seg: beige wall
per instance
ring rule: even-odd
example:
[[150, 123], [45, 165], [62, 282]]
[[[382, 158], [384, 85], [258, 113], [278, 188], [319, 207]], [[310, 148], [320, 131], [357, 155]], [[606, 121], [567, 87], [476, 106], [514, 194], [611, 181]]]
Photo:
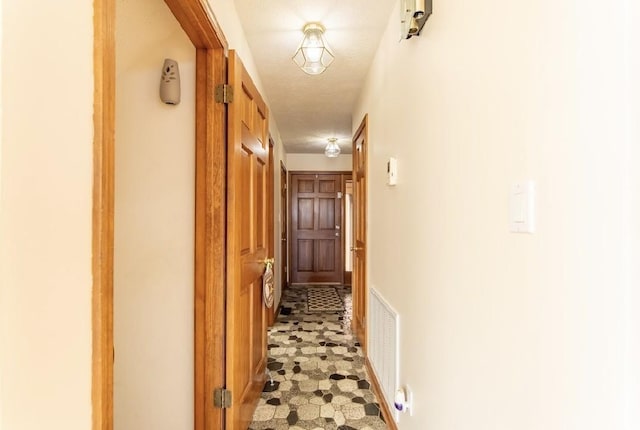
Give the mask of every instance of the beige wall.
[[2, 128], [0, 210], [0, 379], [1, 429], [6, 430], [30, 430], [43, 429], [87, 430], [91, 425], [91, 233], [93, 72], [92, 67], [92, 2], [73, 0], [39, 3], [4, 0], [2, 7]]
[[322, 154], [287, 154], [287, 165], [290, 171], [352, 171], [352, 156], [349, 154], [342, 154], [334, 158], [327, 157]]
[[625, 118], [627, 133], [626, 160], [628, 168], [627, 173], [627, 186], [624, 192], [625, 197], [628, 201], [629, 207], [627, 216], [630, 221], [627, 244], [628, 250], [627, 258], [623, 263], [623, 267], [628, 268], [628, 279], [625, 300], [627, 305], [624, 314], [627, 323], [626, 332], [626, 346], [628, 352], [624, 366], [624, 370], [626, 386], [625, 421], [626, 429], [634, 429], [640, 427], [640, 360], [640, 291], [638, 287], [640, 276], [640, 222], [640, 182], [637, 174], [640, 157], [640, 123], [638, 119], [640, 115], [640, 58], [638, 46], [640, 39], [640, 27], [634, 24], [640, 17], [640, 4], [633, 2], [627, 2], [625, 12], [626, 20], [625, 43], [628, 48], [628, 59], [629, 69], [627, 77], [628, 85], [626, 103], [628, 111]]
[[[141, 429], [187, 429], [193, 427], [194, 381], [193, 333], [195, 149], [195, 49], [163, 1], [151, 0], [132, 2], [122, 0], [117, 3], [116, 30], [117, 80], [116, 107], [116, 151], [114, 309], [114, 338], [116, 353], [114, 369], [114, 426], [116, 430]], [[179, 62], [182, 94], [180, 105], [174, 106], [162, 104], [158, 94], [162, 66], [165, 58], [171, 58]]]
[[[620, 0], [611, 3], [560, 1], [518, 2], [495, 0], [476, 2], [455, 0], [439, 2], [421, 37], [398, 43], [398, 24], [395, 15], [391, 17], [353, 119], [370, 113], [369, 252], [369, 280], [401, 314], [401, 382], [411, 385], [415, 393], [414, 417], [401, 416], [402, 430], [511, 429], [638, 429], [638, 372], [639, 304], [638, 299], [638, 206], [637, 61], [640, 37], [631, 26], [638, 18], [637, 7]], [[512, 182], [532, 178], [537, 184], [537, 232], [532, 235], [512, 234], [508, 227], [508, 192]], [[398, 158], [400, 183], [394, 188], [385, 186], [386, 160], [392, 155]], [[627, 73], [632, 59], [635, 73]]]

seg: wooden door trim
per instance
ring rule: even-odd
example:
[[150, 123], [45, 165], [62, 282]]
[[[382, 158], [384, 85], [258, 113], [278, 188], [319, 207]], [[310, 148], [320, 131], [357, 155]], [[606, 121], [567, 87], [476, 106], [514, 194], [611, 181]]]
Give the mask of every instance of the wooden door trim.
[[[364, 291], [359, 292], [364, 297], [363, 302], [363, 321], [367, 321], [368, 315], [368, 296], [367, 271], [367, 260], [368, 250], [366, 247], [368, 243], [368, 211], [365, 203], [364, 214], [364, 227], [365, 249], [363, 250], [364, 270], [360, 275], [362, 278], [362, 287]], [[359, 127], [354, 135], [352, 144], [354, 155], [356, 152], [356, 142], [358, 137], [362, 135], [367, 144], [364, 162], [364, 175], [365, 181], [363, 193], [366, 202], [368, 195], [368, 159], [369, 155], [368, 142], [368, 114], [365, 114]], [[352, 320], [354, 327], [354, 331], [358, 337], [361, 344], [364, 356], [367, 357], [367, 333], [368, 327], [357, 327], [355, 314], [357, 305], [354, 299], [354, 316]], [[356, 192], [356, 165], [357, 159], [353, 156], [353, 167], [354, 197]], [[352, 277], [352, 288], [358, 288], [357, 282], [360, 281]], [[354, 221], [353, 229], [355, 234], [357, 226]], [[356, 258], [353, 254], [354, 270], [355, 271], [355, 264]], [[356, 204], [358, 199], [354, 198], [354, 205]], [[354, 206], [354, 216], [356, 214]]]
[[223, 428], [224, 418], [223, 410], [211, 408], [211, 397], [214, 389], [225, 385], [225, 300], [226, 282], [225, 271], [221, 269], [226, 263], [226, 108], [213, 100], [215, 86], [226, 81], [226, 54], [220, 49], [197, 49], [196, 54], [196, 168], [195, 229], [194, 330], [195, 334], [194, 345], [194, 425], [196, 430], [215, 427]]
[[225, 53], [228, 51], [228, 44], [223, 32], [207, 0], [164, 0], [193, 44], [198, 49], [224, 49]]
[[109, 430], [113, 428], [113, 260], [114, 234], [114, 197], [115, 95], [115, 0], [94, 0], [94, 44], [93, 48], [94, 78], [94, 115], [92, 222], [92, 429], [97, 430]]
[[[289, 173], [283, 161], [280, 159], [280, 172], [281, 178], [280, 191], [281, 204], [282, 202], [282, 194], [284, 194], [284, 204], [280, 206], [281, 216], [285, 217], [284, 223], [280, 222], [280, 228], [284, 227], [283, 231], [281, 231], [281, 250], [280, 254], [282, 261], [280, 266], [281, 268], [280, 303], [282, 298], [282, 294], [284, 290], [288, 286], [289, 264], [289, 238], [288, 234], [289, 224], [289, 216], [288, 195]], [[283, 241], [286, 245], [283, 253], [282, 245]], [[276, 315], [278, 315], [278, 311], [276, 311]], [[284, 175], [284, 182], [282, 179]]]
[[[164, 0], [196, 48], [196, 207], [194, 304], [195, 308], [195, 396], [194, 425], [196, 430], [207, 428], [223, 428], [223, 413], [210, 407], [210, 386], [224, 384], [224, 346], [219, 337], [224, 335], [224, 302], [213, 298], [224, 297], [225, 284], [224, 273], [218, 269], [225, 266], [226, 174], [226, 107], [213, 101], [214, 85], [226, 82], [226, 55], [228, 44], [206, 0]], [[113, 430], [113, 304], [114, 185], [115, 171], [114, 156], [115, 138], [115, 25], [116, 13], [114, 0], [94, 0], [94, 38], [93, 42], [94, 88], [93, 194], [92, 211], [92, 384], [91, 397], [93, 430]], [[220, 421], [216, 424], [207, 422], [206, 418]]]
[[[268, 223], [267, 227], [268, 245], [268, 258], [273, 258], [274, 262], [272, 269], [275, 274], [276, 269], [275, 242], [275, 215], [274, 211], [275, 205], [275, 167], [274, 150], [275, 144], [271, 135], [269, 133], [268, 140], [268, 147], [269, 151], [268, 158], [268, 170], [267, 199]], [[275, 321], [277, 308], [277, 304], [274, 299], [272, 307], [268, 312], [268, 326], [272, 326]], [[275, 287], [275, 278], [274, 280], [274, 289]]]
[[341, 216], [342, 224], [342, 233], [341, 244], [343, 255], [342, 267], [343, 273], [343, 285], [347, 286], [351, 285], [351, 272], [347, 272], [345, 268], [346, 264], [347, 252], [351, 252], [346, 247], [347, 240], [346, 231], [346, 224], [348, 220], [346, 216], [346, 204], [347, 200], [346, 185], [347, 181], [352, 180], [353, 175], [353, 171], [342, 174], [341, 183], [341, 190], [343, 194], [343, 200], [341, 209], [342, 213], [342, 218]]

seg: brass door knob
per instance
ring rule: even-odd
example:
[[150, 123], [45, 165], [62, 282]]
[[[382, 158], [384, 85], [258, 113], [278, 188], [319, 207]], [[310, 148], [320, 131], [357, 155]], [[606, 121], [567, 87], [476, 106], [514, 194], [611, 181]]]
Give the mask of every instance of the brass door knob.
[[361, 247], [351, 247], [351, 249], [350, 247], [351, 251], [360, 251], [364, 249]]

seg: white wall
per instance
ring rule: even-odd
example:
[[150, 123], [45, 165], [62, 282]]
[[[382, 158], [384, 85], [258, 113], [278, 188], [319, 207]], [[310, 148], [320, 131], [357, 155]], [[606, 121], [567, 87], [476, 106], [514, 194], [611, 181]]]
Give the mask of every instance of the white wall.
[[[532, 2], [451, 0], [437, 3], [421, 37], [398, 43], [398, 23], [395, 15], [391, 17], [355, 113], [354, 132], [364, 114], [369, 113], [369, 280], [401, 314], [401, 381], [415, 389], [415, 415], [401, 417], [402, 430], [513, 429], [631, 429], [640, 427], [638, 398], [639, 350], [638, 250], [639, 188], [637, 110], [638, 51], [637, 6], [621, 0], [602, 4], [594, 1], [546, 0]], [[532, 235], [511, 234], [508, 229], [508, 193], [511, 182], [528, 179], [537, 181], [537, 232]], [[386, 159], [390, 156], [398, 157], [399, 183], [395, 188], [385, 186]], [[635, 70], [626, 71], [632, 60]]]
[[[120, 0], [117, 4], [116, 27], [117, 84], [116, 95], [116, 148], [114, 308], [114, 338], [116, 354], [114, 369], [114, 426], [116, 430], [141, 429], [193, 429], [194, 387], [193, 323], [194, 281], [195, 111], [195, 49], [163, 1], [159, 0], [128, 1]], [[182, 94], [180, 105], [172, 106], [163, 104], [158, 96], [163, 60], [170, 57], [179, 63]]]
[[4, 430], [30, 430], [43, 429], [87, 430], [91, 425], [91, 249], [93, 106], [92, 3], [87, 1], [67, 0], [39, 3], [4, 0], [2, 7], [2, 140], [0, 174], [0, 353], [0, 403], [1, 407], [0, 428]]
[[629, 267], [628, 274], [625, 317], [627, 321], [627, 328], [626, 332], [628, 353], [625, 364], [625, 378], [626, 386], [625, 421], [626, 429], [640, 428], [640, 369], [640, 311], [640, 291], [637, 287], [640, 276], [640, 245], [640, 183], [637, 176], [637, 163], [640, 158], [640, 146], [636, 143], [640, 141], [640, 124], [637, 120], [640, 116], [640, 57], [637, 53], [640, 39], [640, 28], [635, 23], [640, 15], [640, 5], [634, 2], [626, 2], [626, 32], [625, 44], [627, 48], [629, 69], [627, 76], [629, 87], [625, 92], [627, 96], [626, 103], [628, 107], [625, 120], [628, 134], [626, 150], [627, 172], [627, 186], [624, 192], [625, 196], [628, 200], [629, 208], [627, 216], [629, 220], [629, 228], [627, 245], [629, 249], [627, 260], [623, 263], [625, 267]]
[[352, 158], [351, 154], [342, 154], [334, 158], [327, 157], [322, 154], [287, 154], [287, 166], [290, 171], [352, 171]]

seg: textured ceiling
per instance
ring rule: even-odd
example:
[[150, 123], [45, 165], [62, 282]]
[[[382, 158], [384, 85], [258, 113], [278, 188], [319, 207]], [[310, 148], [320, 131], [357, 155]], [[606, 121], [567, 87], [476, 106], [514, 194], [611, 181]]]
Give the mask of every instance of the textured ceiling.
[[[322, 153], [329, 137], [337, 137], [343, 153], [351, 153], [351, 114], [384, 29], [391, 13], [396, 13], [396, 0], [234, 0], [241, 21], [272, 111], [276, 121], [286, 150], [290, 153]], [[313, 76], [305, 74], [291, 59], [303, 36], [302, 29], [306, 22], [319, 22], [326, 27], [325, 37], [335, 56], [335, 61], [323, 74]]]

